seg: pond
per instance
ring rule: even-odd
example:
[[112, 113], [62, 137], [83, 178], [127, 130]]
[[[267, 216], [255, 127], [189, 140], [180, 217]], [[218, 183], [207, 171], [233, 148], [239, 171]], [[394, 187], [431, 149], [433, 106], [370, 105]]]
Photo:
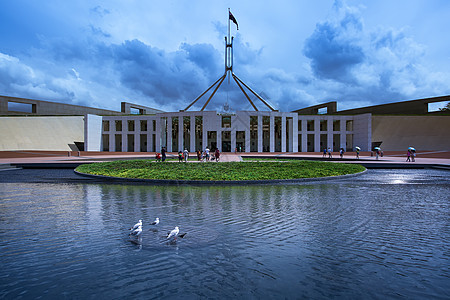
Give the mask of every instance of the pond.
[[[109, 184], [78, 177], [69, 170], [18, 170], [0, 172], [0, 298], [12, 299], [47, 298], [111, 299], [194, 298], [312, 298], [316, 299], [341, 298], [449, 298], [450, 294], [450, 172], [440, 170], [371, 170], [358, 177], [306, 184], [222, 186], [164, 186]], [[143, 220], [143, 232], [141, 238], [129, 238], [129, 228], [139, 219]], [[167, 241], [164, 236], [177, 225], [186, 236], [175, 241]], [[157, 217], [162, 221], [156, 227], [149, 224]]]

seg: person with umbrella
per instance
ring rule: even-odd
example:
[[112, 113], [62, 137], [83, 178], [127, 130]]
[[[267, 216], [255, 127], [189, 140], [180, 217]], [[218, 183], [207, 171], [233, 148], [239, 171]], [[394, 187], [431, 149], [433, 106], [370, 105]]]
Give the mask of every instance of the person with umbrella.
[[407, 156], [407, 160], [405, 161], [411, 161], [412, 159], [412, 162], [415, 162], [415, 148], [411, 147], [408, 148]]
[[381, 148], [379, 147], [375, 147], [374, 149], [376, 153], [376, 160], [380, 159], [379, 158], [379, 155]]
[[355, 147], [356, 151], [356, 158], [359, 159], [360, 158], [359, 155], [360, 147], [357, 146]]

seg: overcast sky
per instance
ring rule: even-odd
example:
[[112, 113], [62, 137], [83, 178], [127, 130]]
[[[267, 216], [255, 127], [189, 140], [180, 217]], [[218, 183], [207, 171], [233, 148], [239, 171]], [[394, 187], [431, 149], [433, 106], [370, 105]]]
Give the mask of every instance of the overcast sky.
[[[450, 40], [448, 36], [450, 5], [449, 0], [349, 0], [345, 1], [321, 0], [316, 1], [296, 0], [263, 1], [201, 0], [82, 0], [74, 1], [52, 0], [15, 0], [0, 2], [0, 95], [12, 96], [54, 101], [116, 110], [120, 110], [120, 102], [125, 101], [172, 111], [183, 109], [224, 73], [224, 38], [227, 33], [228, 11], [229, 7], [239, 24], [239, 31], [233, 23], [230, 31], [234, 38], [234, 73], [246, 83], [269, 100], [278, 110], [287, 111], [330, 101], [338, 101], [338, 110], [398, 101], [446, 95], [450, 95]], [[219, 109], [227, 100], [234, 109], [253, 110], [234, 82], [225, 82], [207, 109]], [[205, 99], [192, 109], [198, 109], [205, 103]]]

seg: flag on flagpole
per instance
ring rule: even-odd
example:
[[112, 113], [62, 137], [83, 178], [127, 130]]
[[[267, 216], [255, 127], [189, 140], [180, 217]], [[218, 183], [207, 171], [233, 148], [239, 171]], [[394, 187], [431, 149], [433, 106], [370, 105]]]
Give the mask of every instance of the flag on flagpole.
[[230, 10], [229, 12], [229, 19], [235, 23], [237, 27], [237, 31], [238, 29], [238, 25], [237, 21], [231, 12]]

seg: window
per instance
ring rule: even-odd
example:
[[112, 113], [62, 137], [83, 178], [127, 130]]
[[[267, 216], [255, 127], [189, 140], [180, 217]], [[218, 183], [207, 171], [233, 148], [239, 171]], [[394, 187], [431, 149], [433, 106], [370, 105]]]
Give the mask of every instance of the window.
[[231, 128], [231, 116], [222, 116], [222, 128]]

